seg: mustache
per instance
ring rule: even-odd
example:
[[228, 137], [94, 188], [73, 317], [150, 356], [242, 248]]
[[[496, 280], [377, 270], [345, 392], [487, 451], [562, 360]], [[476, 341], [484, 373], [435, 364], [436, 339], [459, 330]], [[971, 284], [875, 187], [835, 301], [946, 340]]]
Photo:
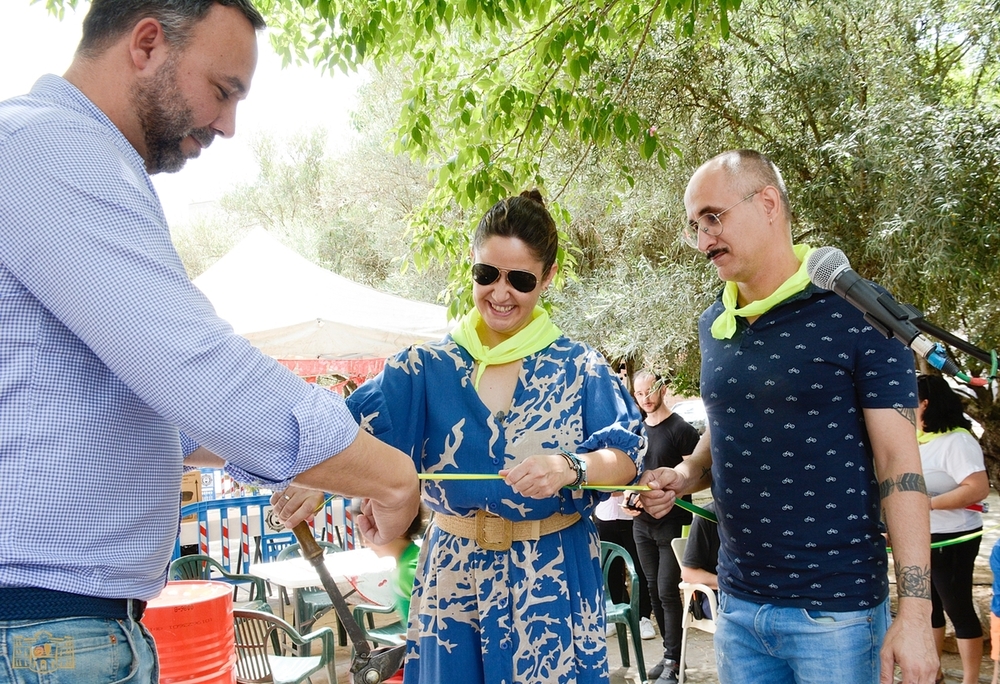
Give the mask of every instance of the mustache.
[[720, 248], [716, 249], [712, 249], [705, 253], [706, 259], [710, 261], [716, 256], [720, 254], [726, 253], [728, 250], [725, 248]]
[[192, 130], [189, 134], [192, 137], [204, 148], [208, 148], [212, 143], [216, 134], [211, 128], [200, 128]]

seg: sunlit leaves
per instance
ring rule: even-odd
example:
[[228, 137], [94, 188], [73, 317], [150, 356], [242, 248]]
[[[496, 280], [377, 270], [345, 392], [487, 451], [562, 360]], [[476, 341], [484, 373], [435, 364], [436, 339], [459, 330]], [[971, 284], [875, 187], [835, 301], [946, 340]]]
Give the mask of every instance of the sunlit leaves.
[[[406, 69], [408, 79], [395, 129], [396, 150], [434, 168], [435, 187], [426, 205], [414, 217], [414, 247], [427, 258], [448, 257], [444, 242], [460, 243], [482, 212], [498, 199], [531, 186], [552, 187], [547, 196], [559, 214], [558, 192], [572, 177], [550, 180], [544, 159], [572, 145], [582, 160], [595, 149], [617, 146], [637, 150], [636, 160], [660, 165], [673, 150], [662, 138], [648, 134], [651, 124], [634, 106], [629, 73], [650, 43], [651, 32], [663, 22], [674, 22], [674, 30], [718, 30], [722, 16], [735, 5], [676, 0], [643, 3], [506, 0], [270, 0], [269, 21], [282, 27], [271, 34], [273, 43], [283, 57], [305, 59], [326, 69], [348, 70], [363, 62], [379, 69]], [[467, 217], [464, 225], [443, 224], [441, 218], [457, 213]]]

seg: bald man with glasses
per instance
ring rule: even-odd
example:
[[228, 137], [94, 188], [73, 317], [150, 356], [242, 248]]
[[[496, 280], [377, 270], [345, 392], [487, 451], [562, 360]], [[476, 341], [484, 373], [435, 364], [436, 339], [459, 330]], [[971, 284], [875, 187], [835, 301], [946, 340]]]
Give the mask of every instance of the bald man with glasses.
[[[692, 456], [677, 466], [644, 473], [643, 482], [653, 489], [641, 497], [648, 514], [666, 515], [677, 496], [711, 486], [720, 520], [719, 605], [715, 643], [720, 681], [724, 684], [891, 683], [897, 663], [907, 684], [932, 684], [938, 667], [930, 626], [929, 522], [928, 504], [915, 437], [916, 386], [912, 354], [897, 341], [883, 338], [847, 301], [810, 283], [804, 264], [812, 247], [793, 244], [789, 198], [779, 170], [767, 157], [753, 150], [733, 150], [708, 160], [693, 174], [684, 197], [687, 220], [681, 237], [711, 261], [725, 285], [720, 296], [700, 317], [701, 389], [709, 424]], [[893, 543], [899, 611], [890, 626], [886, 545], [878, 527], [883, 512]]]

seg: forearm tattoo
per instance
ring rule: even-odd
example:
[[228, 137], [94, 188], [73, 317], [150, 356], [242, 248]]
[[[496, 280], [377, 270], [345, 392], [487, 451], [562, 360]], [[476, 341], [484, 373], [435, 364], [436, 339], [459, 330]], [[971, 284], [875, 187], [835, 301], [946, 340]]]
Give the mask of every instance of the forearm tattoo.
[[895, 410], [899, 413], [905, 418], [916, 428], [916, 416], [915, 409], [911, 408], [896, 408]]
[[702, 470], [701, 476], [698, 481], [702, 480], [711, 479], [711, 467], [704, 467], [703, 465]]
[[897, 567], [897, 597], [909, 597], [931, 599], [930, 588], [931, 584], [929, 567], [909, 566]]
[[926, 495], [926, 487], [923, 475], [918, 473], [902, 473], [894, 480], [887, 478], [880, 483], [880, 491], [881, 499], [884, 500], [895, 491], [915, 491]]

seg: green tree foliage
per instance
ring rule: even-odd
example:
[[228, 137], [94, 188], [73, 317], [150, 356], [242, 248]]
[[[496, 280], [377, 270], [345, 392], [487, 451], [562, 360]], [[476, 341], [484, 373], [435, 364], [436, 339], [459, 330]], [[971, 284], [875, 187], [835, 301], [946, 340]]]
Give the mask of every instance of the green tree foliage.
[[[689, 36], [700, 30], [716, 36], [729, 33], [729, 12], [738, 8], [741, 0], [656, 0], [649, 2], [539, 0], [257, 0], [271, 27], [271, 42], [287, 63], [298, 58], [329, 70], [351, 70], [364, 63], [392, 71], [405, 64], [405, 83], [394, 126], [395, 148], [431, 170], [431, 191], [410, 218], [416, 265], [450, 264], [448, 301], [453, 316], [468, 307], [467, 236], [482, 213], [497, 200], [534, 185], [542, 189], [555, 215], [567, 224], [571, 216], [559, 205], [560, 196], [591, 151], [619, 145], [636, 151], [638, 161], [665, 164], [673, 148], [669, 137], [652, 135], [649, 122], [636, 107], [633, 74], [658, 30]], [[558, 284], [574, 270], [572, 253], [560, 250]], [[79, 0], [44, 0], [54, 13]], [[565, 157], [562, 163], [551, 169], [542, 167], [555, 152]], [[629, 180], [635, 171], [628, 164], [616, 171]], [[614, 70], [596, 70], [597, 64], [619, 64]], [[568, 149], [575, 149], [577, 159], [564, 163]]]
[[394, 113], [387, 110], [385, 91], [398, 91], [398, 81], [384, 76], [377, 83], [362, 88], [358, 96], [365, 116], [356, 119], [350, 145], [340, 152], [330, 152], [326, 130], [317, 129], [282, 140], [268, 135], [254, 139], [251, 145], [259, 171], [255, 181], [240, 185], [220, 199], [220, 211], [173, 229], [173, 238], [191, 277], [196, 277], [236, 244], [254, 227], [263, 227], [302, 256], [345, 277], [393, 294], [434, 303], [445, 286], [445, 270], [437, 264], [419, 271], [412, 268], [407, 218], [429, 193], [425, 169], [387, 151], [385, 136]]
[[[924, 311], [929, 320], [988, 350], [1000, 344], [1000, 269], [995, 268], [999, 205], [995, 200], [1000, 154], [997, 92], [999, 19], [994, 0], [818, 0], [791, 3], [779, 0], [733, 2], [685, 0], [651, 2], [517, 0], [262, 0], [276, 46], [288, 60], [302, 58], [328, 69], [348, 69], [365, 62], [384, 72], [403, 70], [402, 93], [391, 124], [395, 149], [431, 172], [427, 200], [412, 203], [413, 259], [421, 266], [440, 261], [449, 267], [453, 310], [463, 306], [468, 231], [486, 208], [500, 197], [537, 184], [551, 201], [568, 241], [560, 273], [576, 272], [579, 279], [552, 296], [563, 329], [598, 344], [611, 355], [644, 356], [652, 366], [671, 369], [679, 382], [694, 389], [698, 362], [693, 320], [720, 286], [702, 257], [677, 245], [684, 186], [693, 169], [716, 152], [735, 147], [756, 147], [771, 156], [784, 171], [795, 211], [796, 240], [842, 247], [855, 269]], [[969, 412], [987, 428], [983, 441], [995, 483], [1000, 455], [1000, 407], [985, 390]], [[983, 365], [963, 356], [959, 363], [977, 374]], [[46, 0], [56, 7], [74, 0]]]
[[[631, 340], [663, 339], [645, 349], [654, 363], [676, 370], [684, 383], [690, 381], [698, 358], [692, 335], [676, 349], [675, 337], [692, 332], [689, 322], [720, 287], [716, 279], [697, 277], [699, 271], [715, 276], [701, 258], [676, 246], [675, 237], [683, 217], [682, 194], [689, 175], [702, 161], [727, 148], [752, 147], [768, 153], [784, 171], [795, 211], [795, 240], [843, 248], [857, 272], [888, 287], [900, 301], [914, 304], [936, 325], [964, 336], [982, 349], [995, 349], [1000, 341], [1000, 274], [995, 257], [1000, 209], [996, 196], [1000, 156], [1000, 112], [997, 108], [997, 43], [1000, 21], [992, 2], [935, 2], [889, 0], [875, 4], [830, 0], [806, 3], [748, 0], [732, 19], [730, 38], [724, 42], [660, 32], [633, 76], [644, 98], [635, 104], [645, 117], [672, 133], [679, 155], [668, 158], [665, 170], [650, 169], [626, 191], [608, 192], [601, 178], [620, 166], [628, 150], [607, 150], [593, 157], [593, 169], [563, 202], [575, 215], [571, 234], [581, 234], [580, 290], [588, 294], [559, 301], [586, 339]], [[980, 390], [969, 412], [987, 428], [982, 442], [996, 483], [1000, 458], [1000, 410], [989, 390]], [[958, 363], [978, 375], [983, 364], [959, 353]], [[614, 323], [632, 326], [629, 334], [608, 333]], [[634, 255], [657, 265], [655, 269], [637, 268]], [[583, 199], [592, 195], [605, 198], [601, 208]], [[653, 237], [662, 229], [670, 238], [668, 245]], [[633, 283], [619, 290], [623, 272]], [[651, 236], [645, 244], [638, 236], [643, 229]]]
[[443, 268], [437, 266], [419, 271], [403, 267], [411, 262], [407, 218], [427, 194], [426, 174], [421, 168], [385, 151], [377, 121], [371, 118], [359, 127], [356, 142], [346, 151], [333, 155], [326, 148], [327, 133], [321, 129], [280, 142], [267, 136], [254, 142], [254, 156], [261, 170], [255, 182], [243, 185], [223, 197], [221, 203], [228, 220], [246, 229], [260, 225], [307, 258], [354, 281], [402, 296], [434, 302], [445, 285]]
[[[566, 222], [569, 218], [558, 202], [561, 190], [574, 174], [572, 167], [555, 177], [543, 169], [546, 158], [566, 141], [579, 151], [578, 162], [585, 160], [589, 150], [620, 144], [637, 150], [643, 160], [655, 159], [664, 164], [671, 149], [668, 139], [649, 134], [650, 123], [636, 110], [632, 88], [632, 69], [649, 47], [652, 34], [660, 28], [691, 35], [701, 21], [700, 30], [727, 30], [729, 9], [738, 7], [739, 1], [660, 0], [649, 3], [608, 1], [584, 2], [549, 0], [365, 0], [273, 0], [260, 3], [278, 31], [273, 34], [274, 45], [286, 60], [301, 58], [328, 69], [351, 69], [363, 62], [392, 70], [405, 63], [406, 75], [395, 133], [396, 149], [430, 168], [434, 183], [427, 199], [412, 217], [414, 251], [420, 266], [435, 260], [452, 265], [448, 297], [453, 315], [468, 307], [466, 239], [481, 214], [498, 199], [536, 185], [553, 201], [550, 208]], [[611, 74], [595, 72], [596, 64], [623, 59], [625, 65]], [[572, 273], [572, 255], [560, 252], [561, 274]]]

